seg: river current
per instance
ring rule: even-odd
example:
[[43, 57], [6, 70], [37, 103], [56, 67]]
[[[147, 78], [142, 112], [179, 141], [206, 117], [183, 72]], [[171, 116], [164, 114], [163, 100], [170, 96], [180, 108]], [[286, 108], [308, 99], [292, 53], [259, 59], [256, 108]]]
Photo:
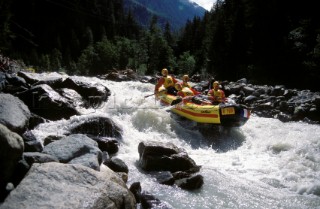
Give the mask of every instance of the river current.
[[[107, 102], [101, 105], [86, 109], [78, 107], [82, 115], [73, 117], [68, 120], [62, 120], [42, 124], [32, 131], [41, 140], [52, 134], [61, 135], [66, 134], [71, 127], [93, 116], [106, 116], [112, 118], [123, 130], [123, 138], [120, 143], [119, 151], [116, 156], [123, 160], [129, 167], [129, 177], [127, 185], [129, 186], [134, 182], [141, 182], [142, 189], [149, 192], [172, 208], [181, 209], [252, 208], [320, 208], [320, 126], [299, 122], [284, 123], [276, 119], [258, 117], [253, 114], [244, 126], [228, 130], [217, 129], [211, 130], [206, 127], [205, 131], [189, 121], [180, 118], [170, 112], [168, 107], [161, 107], [158, 101], [152, 96], [144, 97], [153, 93], [154, 85], [148, 83], [134, 82], [117, 82], [101, 80], [97, 78], [77, 77], [83, 81], [103, 84], [110, 89], [112, 93]], [[152, 175], [142, 172], [137, 165], [139, 159], [138, 146], [140, 142], [149, 140], [172, 142], [177, 146], [185, 149], [188, 154], [201, 168], [200, 173], [204, 178], [204, 184], [201, 189], [194, 191], [186, 191], [174, 186], [160, 185]]]

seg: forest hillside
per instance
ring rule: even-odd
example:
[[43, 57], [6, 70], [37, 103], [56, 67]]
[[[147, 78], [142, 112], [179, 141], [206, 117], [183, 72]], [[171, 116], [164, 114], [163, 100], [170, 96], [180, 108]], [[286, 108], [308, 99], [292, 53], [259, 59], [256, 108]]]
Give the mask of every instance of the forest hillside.
[[[123, 0], [111, 0], [107, 1], [99, 0], [82, 1], [74, 0], [67, 1], [57, 0], [27, 0], [23, 1], [13, 0], [2, 0], [0, 4], [0, 55], [21, 61], [38, 72], [45, 71], [65, 71], [70, 74], [99, 75], [115, 69], [132, 69], [141, 74], [154, 75], [165, 67], [175, 74], [187, 73], [191, 75], [200, 74], [205, 78], [212, 76], [219, 80], [234, 80], [246, 77], [253, 83], [268, 84], [283, 84], [291, 88], [319, 90], [318, 80], [320, 79], [320, 15], [314, 2], [309, 1], [304, 3], [286, 0], [280, 2], [275, 0], [263, 2], [251, 0], [218, 0], [210, 12], [205, 12], [203, 16], [195, 16], [187, 21], [179, 31], [174, 31], [172, 26], [177, 24], [173, 18], [160, 24], [161, 17], [153, 14], [147, 26], [130, 9], [125, 9], [126, 5]], [[160, 5], [171, 1], [158, 1]]]

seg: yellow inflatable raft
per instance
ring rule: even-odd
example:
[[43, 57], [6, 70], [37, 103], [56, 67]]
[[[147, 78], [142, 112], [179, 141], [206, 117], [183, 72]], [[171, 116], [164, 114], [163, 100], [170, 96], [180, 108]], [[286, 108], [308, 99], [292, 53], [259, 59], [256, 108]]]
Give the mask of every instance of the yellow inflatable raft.
[[[238, 104], [225, 103], [221, 103], [216, 105], [211, 105], [205, 104], [207, 105], [199, 104], [195, 103], [193, 99], [187, 102], [184, 102], [176, 96], [167, 94], [162, 92], [158, 97], [162, 105], [168, 105], [173, 105], [172, 106], [171, 111], [190, 120], [197, 122], [197, 123], [214, 124], [231, 127], [238, 127], [244, 125], [250, 117], [250, 110], [246, 106]], [[177, 104], [172, 104], [176, 101], [182, 101]]]

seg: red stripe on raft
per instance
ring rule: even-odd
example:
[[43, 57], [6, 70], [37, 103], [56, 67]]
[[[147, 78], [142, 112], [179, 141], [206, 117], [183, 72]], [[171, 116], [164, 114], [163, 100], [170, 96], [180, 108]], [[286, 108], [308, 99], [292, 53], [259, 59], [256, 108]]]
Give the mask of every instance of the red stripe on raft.
[[170, 105], [170, 103], [166, 102], [162, 100], [161, 99], [161, 103], [164, 105]]
[[216, 114], [208, 114], [196, 113], [183, 109], [177, 109], [176, 107], [176, 110], [183, 112], [187, 114], [189, 114], [193, 116], [200, 117], [205, 117], [214, 118], [218, 118], [218, 115]]

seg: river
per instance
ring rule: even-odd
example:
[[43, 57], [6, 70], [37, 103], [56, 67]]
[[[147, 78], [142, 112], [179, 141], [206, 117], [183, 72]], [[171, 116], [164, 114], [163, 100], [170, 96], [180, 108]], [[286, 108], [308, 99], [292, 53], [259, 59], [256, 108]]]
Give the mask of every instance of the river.
[[[107, 102], [97, 107], [86, 109], [78, 108], [82, 112], [82, 116], [75, 116], [68, 120], [63, 120], [42, 124], [32, 131], [40, 140], [51, 134], [61, 135], [68, 133], [69, 128], [80, 122], [96, 115], [111, 117], [123, 130], [123, 136], [117, 157], [123, 160], [129, 167], [129, 173], [128, 186], [137, 181], [141, 182], [142, 189], [149, 192], [172, 208], [180, 209], [253, 208], [320, 208], [320, 126], [299, 122], [284, 123], [276, 119], [258, 117], [253, 114], [244, 126], [230, 130], [215, 130], [203, 132], [194, 124], [178, 118], [170, 112], [168, 107], [161, 107], [152, 95], [144, 99], [144, 96], [152, 94], [154, 85], [148, 83], [134, 82], [121, 82], [105, 81], [97, 78], [77, 77], [85, 81], [100, 83], [108, 87], [112, 93]], [[200, 173], [204, 178], [204, 184], [202, 188], [196, 191], [186, 191], [174, 186], [159, 185], [152, 175], [141, 172], [137, 165], [139, 157], [138, 150], [138, 144], [145, 140], [151, 140], [174, 143], [176, 146], [184, 148], [189, 155], [201, 168]]]

